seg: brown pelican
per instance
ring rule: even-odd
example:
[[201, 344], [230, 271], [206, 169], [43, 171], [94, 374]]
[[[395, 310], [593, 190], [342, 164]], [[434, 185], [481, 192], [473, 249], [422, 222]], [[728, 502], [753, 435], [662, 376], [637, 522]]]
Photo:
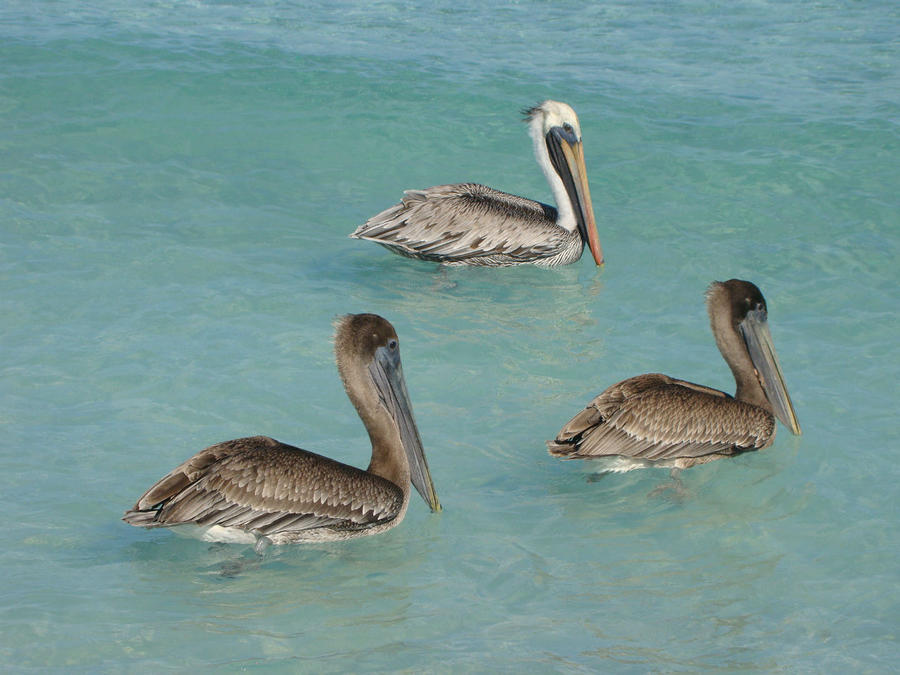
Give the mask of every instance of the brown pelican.
[[122, 519], [130, 524], [149, 528], [192, 525], [188, 534], [210, 541], [264, 544], [347, 539], [382, 532], [399, 524], [407, 513], [411, 481], [434, 512], [440, 509], [403, 378], [397, 334], [389, 321], [372, 314], [346, 315], [336, 323], [335, 350], [338, 369], [348, 395], [368, 431], [372, 445], [372, 459], [367, 471], [261, 436], [227, 441], [204, 449], [170, 472], [144, 493]]
[[555, 439], [547, 443], [550, 454], [567, 459], [601, 459], [603, 471], [623, 471], [650, 466], [664, 466], [678, 469], [769, 446], [775, 438], [775, 415], [796, 435], [801, 431], [785, 385], [768, 326], [766, 302], [758, 288], [751, 282], [734, 279], [724, 282], [713, 282], [705, 294], [712, 331], [721, 354], [732, 370], [737, 386], [735, 397], [714, 389], [658, 374], [645, 374], [619, 382], [602, 392], [564, 426]]
[[579, 259], [587, 242], [597, 265], [602, 265], [603, 257], [593, 213], [585, 167], [580, 127], [575, 111], [565, 103], [548, 100], [524, 112], [534, 144], [535, 155], [551, 187], [558, 208], [472, 183], [441, 185], [421, 190], [407, 190], [401, 202], [374, 216], [354, 231], [349, 237], [374, 241], [401, 255], [453, 265], [505, 266], [529, 263], [544, 266], [569, 264]]

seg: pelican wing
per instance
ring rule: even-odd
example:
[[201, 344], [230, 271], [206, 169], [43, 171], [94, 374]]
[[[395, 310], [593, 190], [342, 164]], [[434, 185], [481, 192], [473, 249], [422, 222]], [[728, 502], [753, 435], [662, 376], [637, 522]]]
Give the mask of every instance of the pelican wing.
[[405, 256], [450, 263], [459, 262], [477, 263], [478, 259], [499, 259], [511, 262], [527, 262], [555, 255], [574, 240], [580, 246], [577, 233], [569, 233], [556, 224], [557, 210], [551, 206], [491, 189], [482, 185], [469, 183], [436, 186], [422, 190], [407, 190], [401, 202], [369, 219], [354, 232], [350, 237], [373, 240]]
[[393, 519], [401, 511], [403, 499], [401, 490], [391, 482], [361, 470], [265, 437], [252, 437], [225, 442], [207, 448], [185, 462], [152, 486], [124, 516], [125, 522], [146, 527], [157, 527], [191, 523], [203, 526], [236, 527], [264, 535], [278, 532], [306, 530], [326, 526], [350, 529], [361, 529]]
[[764, 447], [770, 442], [774, 432], [774, 419], [760, 408], [736, 400], [721, 391], [658, 374], [649, 374], [628, 379], [612, 386], [595, 398], [588, 406], [565, 425], [554, 441], [547, 442], [551, 454], [567, 458], [587, 458], [617, 455], [652, 461], [680, 458], [693, 458], [722, 453], [729, 454]]

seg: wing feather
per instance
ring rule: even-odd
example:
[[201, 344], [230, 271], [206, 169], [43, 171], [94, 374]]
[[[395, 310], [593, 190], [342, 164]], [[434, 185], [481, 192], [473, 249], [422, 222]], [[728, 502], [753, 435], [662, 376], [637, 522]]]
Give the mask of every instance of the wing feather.
[[698, 458], [716, 454], [732, 454], [764, 447], [770, 443], [774, 434], [774, 417], [763, 409], [737, 400], [720, 391], [660, 374], [648, 374], [622, 381], [604, 391], [565, 425], [554, 440], [547, 443], [551, 454], [569, 459], [614, 456], [654, 461], [687, 458]]
[[159, 527], [190, 523], [205, 526], [217, 525], [240, 528], [266, 535], [278, 532], [306, 530], [319, 527], [364, 528], [391, 520], [401, 511], [403, 500], [402, 490], [391, 482], [356, 468], [265, 437], [252, 437], [225, 442], [207, 448], [180, 465], [150, 488], [124, 516], [125, 522], [146, 527]]
[[577, 246], [579, 256], [582, 246], [578, 232], [570, 233], [556, 224], [557, 211], [551, 206], [495, 190], [479, 184], [468, 183], [436, 186], [422, 190], [407, 190], [401, 202], [374, 216], [352, 233], [350, 237], [372, 240], [406, 256], [448, 263], [495, 264], [527, 262], [555, 256], [568, 247]]

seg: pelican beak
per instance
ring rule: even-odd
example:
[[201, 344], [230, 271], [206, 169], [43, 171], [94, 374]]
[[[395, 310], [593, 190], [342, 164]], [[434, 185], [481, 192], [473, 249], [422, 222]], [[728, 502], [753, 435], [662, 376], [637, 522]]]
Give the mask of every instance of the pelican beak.
[[596, 264], [600, 266], [604, 264], [604, 259], [595, 222], [584, 160], [583, 144], [573, 132], [557, 126], [550, 129], [546, 137], [547, 144], [552, 163], [563, 182], [574, 208], [578, 227], [583, 240], [588, 244]]
[[775, 415], [793, 434], [798, 435], [802, 433], [787, 389], [768, 326], [766, 310], [761, 308], [749, 312], [739, 325], [740, 331], [747, 346], [753, 364], [757, 371], [766, 396], [771, 404]]
[[369, 368], [382, 401], [396, 422], [402, 443], [408, 459], [411, 481], [419, 493], [432, 511], [440, 511], [441, 507], [434, 486], [425, 456], [420, 436], [415, 422], [409, 397], [405, 383], [398, 348], [395, 343], [394, 350], [382, 345], [376, 350], [374, 359]]

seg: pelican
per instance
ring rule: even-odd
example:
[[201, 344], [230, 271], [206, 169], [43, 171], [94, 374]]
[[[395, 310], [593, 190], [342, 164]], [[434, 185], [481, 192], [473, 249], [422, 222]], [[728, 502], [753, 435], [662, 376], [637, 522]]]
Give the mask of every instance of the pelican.
[[263, 436], [244, 438], [216, 444], [200, 451], [154, 484], [123, 517], [128, 524], [149, 528], [177, 526], [204, 540], [261, 545], [348, 539], [383, 532], [401, 523], [408, 508], [411, 481], [433, 512], [440, 509], [403, 378], [397, 333], [388, 321], [374, 314], [345, 315], [336, 322], [335, 350], [338, 369], [347, 394], [367, 429], [372, 445], [372, 459], [366, 471]]
[[349, 236], [374, 241], [401, 255], [453, 265], [506, 266], [528, 263], [543, 266], [563, 265], [578, 261], [587, 242], [598, 267], [604, 260], [594, 218], [585, 167], [580, 125], [573, 109], [565, 103], [548, 100], [523, 112], [528, 123], [536, 157], [550, 185], [557, 207], [502, 192], [474, 183], [441, 185], [419, 190], [407, 190], [401, 202], [370, 218]]
[[619, 472], [651, 466], [679, 469], [769, 446], [775, 438], [775, 415], [795, 435], [802, 433], [785, 385], [768, 326], [766, 300], [752, 282], [732, 279], [725, 282], [713, 282], [707, 290], [706, 299], [711, 326], [719, 351], [732, 370], [737, 386], [735, 397], [712, 388], [672, 378], [658, 373], [641, 375], [619, 382], [602, 392], [564, 426], [555, 439], [547, 443], [550, 454], [566, 459], [602, 459], [601, 470]]

